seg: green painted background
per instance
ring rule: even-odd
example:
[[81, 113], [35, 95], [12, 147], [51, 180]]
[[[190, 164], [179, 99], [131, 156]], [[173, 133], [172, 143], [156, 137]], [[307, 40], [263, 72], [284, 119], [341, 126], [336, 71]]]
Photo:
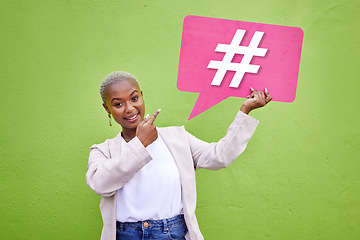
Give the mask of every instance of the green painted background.
[[304, 239], [351, 240], [360, 239], [360, 216], [359, 131], [360, 19], [359, 14], [360, 4], [358, 0], [336, 1], [233, 0], [215, 1], [149, 1], [82, 0], [76, 1], [2, 0], [0, 11], [1, 136], [0, 149], [1, 165], [0, 238], [7, 240], [27, 239], [36, 240], [78, 239], [99, 240], [102, 223], [98, 206], [100, 198], [85, 184], [89, 146], [116, 135], [120, 127], [108, 127], [107, 116], [101, 105], [98, 89], [102, 77], [115, 70], [125, 70], [134, 74], [140, 80], [149, 114], [159, 108], [163, 109], [156, 122], [158, 126], [183, 125], [198, 137], [208, 141], [218, 140], [223, 135], [244, 99], [230, 98], [191, 120], [186, 122], [198, 94], [177, 91], [176, 82], [183, 19], [187, 15], [193, 15], [301, 27], [305, 32], [296, 100], [292, 104], [273, 102], [264, 109], [250, 113], [261, 122], [245, 153], [229, 168], [216, 172], [201, 170], [197, 172], [198, 203], [197, 214], [201, 229], [206, 240], [231, 239]]

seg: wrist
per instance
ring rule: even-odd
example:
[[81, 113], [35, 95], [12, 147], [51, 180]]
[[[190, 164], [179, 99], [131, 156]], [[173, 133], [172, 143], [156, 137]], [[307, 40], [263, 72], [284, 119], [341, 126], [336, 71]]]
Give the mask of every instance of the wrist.
[[246, 106], [242, 105], [240, 109], [240, 111], [241, 111], [246, 114], [250, 114], [248, 113], [252, 110], [249, 110]]

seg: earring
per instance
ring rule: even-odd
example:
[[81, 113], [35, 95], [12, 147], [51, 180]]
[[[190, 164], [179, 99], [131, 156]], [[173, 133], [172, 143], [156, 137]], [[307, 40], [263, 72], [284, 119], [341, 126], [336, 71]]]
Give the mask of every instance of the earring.
[[111, 115], [112, 114], [108, 113], [109, 121], [109, 125], [112, 126]]

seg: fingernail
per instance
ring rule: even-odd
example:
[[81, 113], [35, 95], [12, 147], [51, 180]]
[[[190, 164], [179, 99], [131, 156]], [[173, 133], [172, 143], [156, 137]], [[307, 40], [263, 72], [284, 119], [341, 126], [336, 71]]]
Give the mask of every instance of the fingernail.
[[254, 88], [250, 87], [250, 89], [254, 91]]
[[149, 118], [149, 114], [148, 113], [145, 117], [145, 118]]
[[268, 92], [267, 88], [265, 88], [265, 91]]
[[159, 112], [162, 110], [160, 109], [156, 110]]

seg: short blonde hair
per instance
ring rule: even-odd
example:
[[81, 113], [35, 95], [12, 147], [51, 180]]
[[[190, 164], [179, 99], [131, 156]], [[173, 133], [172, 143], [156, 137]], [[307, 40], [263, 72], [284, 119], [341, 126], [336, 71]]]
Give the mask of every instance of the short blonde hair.
[[106, 87], [112, 84], [113, 83], [124, 80], [133, 80], [140, 89], [139, 84], [135, 77], [130, 73], [122, 71], [116, 71], [107, 75], [102, 81], [100, 87], [100, 94], [103, 102], [105, 103], [105, 99]]

